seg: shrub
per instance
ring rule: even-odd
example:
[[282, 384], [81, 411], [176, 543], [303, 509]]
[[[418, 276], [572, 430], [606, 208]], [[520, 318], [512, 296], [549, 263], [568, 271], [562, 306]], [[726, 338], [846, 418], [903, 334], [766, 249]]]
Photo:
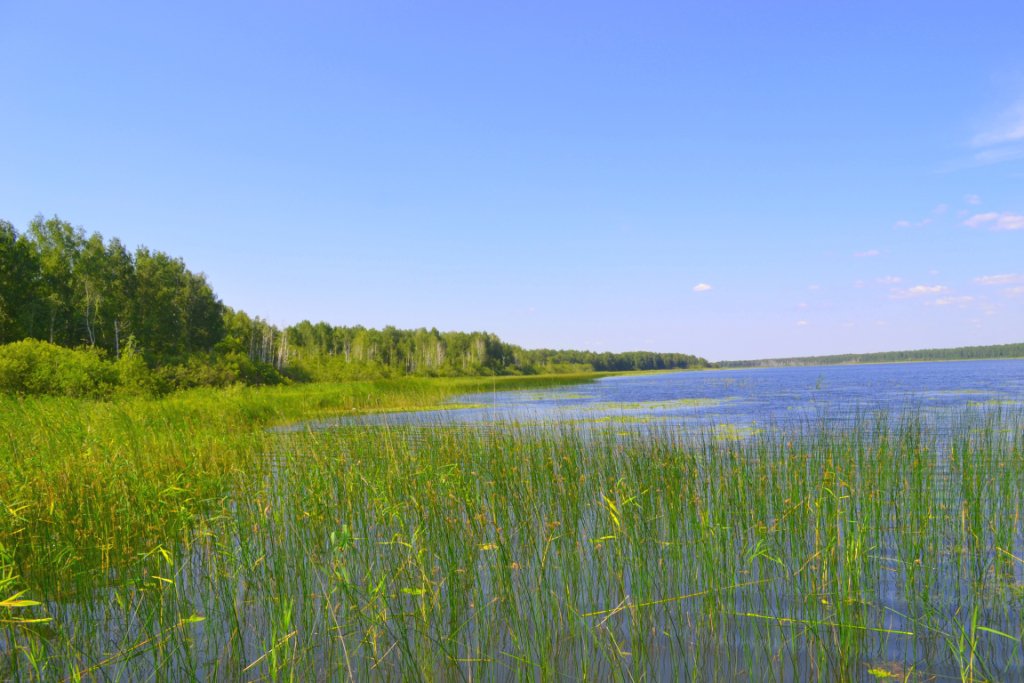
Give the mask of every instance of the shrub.
[[88, 348], [72, 349], [61, 347], [41, 340], [27, 339], [0, 347], [0, 391], [19, 394], [44, 394], [60, 396], [100, 398], [110, 396], [119, 382], [118, 368], [112, 363], [104, 359], [102, 350]]

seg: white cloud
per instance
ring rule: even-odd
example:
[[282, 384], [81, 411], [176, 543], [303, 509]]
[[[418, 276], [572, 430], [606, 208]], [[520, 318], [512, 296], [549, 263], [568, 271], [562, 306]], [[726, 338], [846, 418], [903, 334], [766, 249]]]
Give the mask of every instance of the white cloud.
[[914, 295], [934, 293], [938, 293], [948, 291], [948, 287], [941, 285], [917, 285], [906, 291]]
[[[970, 157], [945, 164], [941, 169], [942, 173], [997, 164], [1017, 159], [1024, 158], [1024, 98], [991, 120], [986, 127], [971, 138], [970, 146], [975, 150]], [[968, 195], [968, 203], [975, 204], [979, 202], [969, 200], [977, 195]]]
[[902, 278], [898, 276], [885, 276], [877, 279], [876, 282], [883, 285], [896, 285], [902, 283]]
[[820, 285], [815, 283], [808, 286], [807, 289], [810, 291], [818, 291], [822, 288], [821, 287]]
[[1024, 295], [1024, 286], [1017, 286], [1019, 287], [1014, 287], [1004, 290], [1004, 294], [1010, 297], [1014, 297]]
[[810, 323], [806, 320], [801, 320], [797, 321], [796, 325], [801, 327], [810, 325], [808, 324]]
[[999, 214], [995, 212], [985, 212], [987, 213], [976, 214], [964, 222], [963, 224], [968, 227], [975, 228], [981, 227], [987, 223], [998, 219]]
[[997, 285], [1003, 285], [1014, 284], [1020, 282], [1024, 282], [1024, 275], [1016, 274], [999, 274], [976, 277], [974, 280], [975, 283], [988, 286]]
[[977, 205], [981, 203], [981, 199], [979, 195], [975, 194], [967, 194], [965, 198], [966, 203], [972, 205]]
[[893, 227], [899, 229], [924, 228], [932, 223], [932, 219], [928, 218], [915, 222], [907, 220], [900, 220], [895, 223]]
[[797, 308], [800, 309], [807, 309], [809, 305], [805, 302], [801, 302], [797, 304]]
[[1024, 101], [1021, 101], [1006, 111], [986, 130], [976, 135], [972, 140], [972, 145], [976, 147], [986, 147], [1024, 140]]
[[[944, 164], [941, 168], [941, 172], [949, 172], [997, 164], [1024, 158], [1024, 98], [991, 120], [987, 126], [971, 138], [970, 145], [974, 150], [970, 157]], [[979, 202], [969, 200], [977, 195], [968, 195], [968, 203], [975, 204]]]
[[935, 300], [935, 305], [943, 306], [954, 305], [958, 305], [962, 307], [974, 301], [974, 297], [970, 296], [959, 296], [957, 297], [946, 297]]
[[940, 294], [949, 291], [949, 288], [943, 285], [917, 285], [907, 289], [895, 289], [891, 290], [891, 298], [898, 299], [912, 298], [930, 294]]
[[699, 283], [693, 287], [691, 290], [698, 293], [705, 292], [712, 290], [714, 288], [710, 284], [704, 283]]
[[992, 148], [980, 151], [973, 155], [973, 163], [968, 165], [974, 167], [991, 165], [1024, 157], [1024, 146], [1020, 145], [1011, 145], [1009, 146]]
[[854, 256], [858, 258], [866, 258], [875, 257], [879, 256], [881, 252], [876, 249], [872, 249], [860, 252], [855, 252]]
[[1024, 229], [1024, 215], [1004, 212], [1000, 213], [994, 212], [986, 212], [973, 215], [963, 223], [966, 227], [977, 228], [987, 226], [990, 230], [999, 231], [1011, 231]]

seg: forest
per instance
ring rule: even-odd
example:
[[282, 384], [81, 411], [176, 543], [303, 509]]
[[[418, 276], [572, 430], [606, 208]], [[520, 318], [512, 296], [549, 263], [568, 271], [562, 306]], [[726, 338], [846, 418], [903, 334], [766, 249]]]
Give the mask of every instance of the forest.
[[883, 352], [769, 359], [756, 360], [726, 361], [715, 363], [715, 367], [730, 368], [755, 367], [783, 367], [796, 366], [930, 361], [943, 361], [1024, 358], [1024, 343], [1008, 344]]
[[18, 393], [104, 396], [119, 392], [159, 393], [187, 387], [376, 378], [404, 376], [466, 376], [678, 369], [708, 367], [707, 360], [688, 354], [641, 352], [615, 353], [548, 349], [526, 350], [486, 332], [440, 332], [435, 329], [400, 330], [390, 326], [381, 330], [304, 321], [283, 329], [222, 303], [204, 274], [190, 271], [182, 259], [142, 246], [131, 252], [118, 238], [107, 239], [55, 217], [37, 216], [22, 233], [9, 222], [0, 220], [0, 390]]

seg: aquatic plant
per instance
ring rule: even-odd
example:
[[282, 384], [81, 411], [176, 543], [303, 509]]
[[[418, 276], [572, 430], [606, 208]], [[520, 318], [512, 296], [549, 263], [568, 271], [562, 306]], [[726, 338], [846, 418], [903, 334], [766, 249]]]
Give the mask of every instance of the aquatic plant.
[[969, 680], [1013, 679], [1024, 673], [1021, 648], [1024, 581], [1022, 415], [999, 408], [958, 413], [938, 430], [915, 415], [862, 417], [850, 428], [812, 421], [789, 431], [766, 428], [746, 433], [687, 432], [663, 423], [344, 426], [322, 431], [275, 432], [264, 427], [319, 414], [426, 405], [472, 385], [403, 381], [315, 387], [200, 391], [158, 401], [6, 400], [0, 417], [4, 467], [0, 474], [0, 529], [6, 580], [0, 606], [0, 667], [8, 679], [301, 679], [313, 675], [332, 680], [636, 680], [876, 680], [888, 674], [909, 681], [949, 675]]

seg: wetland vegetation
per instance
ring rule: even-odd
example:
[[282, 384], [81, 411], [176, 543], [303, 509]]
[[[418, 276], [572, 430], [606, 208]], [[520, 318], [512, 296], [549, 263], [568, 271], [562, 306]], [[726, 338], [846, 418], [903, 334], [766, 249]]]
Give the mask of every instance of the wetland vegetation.
[[1024, 486], [1020, 413], [995, 407], [960, 411], [941, 442], [913, 415], [864, 417], [851, 429], [810, 422], [795, 430], [758, 432], [744, 438], [643, 425], [385, 425], [284, 432], [266, 427], [316, 415], [427, 407], [450, 395], [494, 388], [490, 379], [406, 379], [370, 383], [192, 391], [161, 399], [83, 400], [47, 397], [2, 399], [2, 435], [2, 663], [4, 678], [56, 680], [373, 680], [852, 680], [1015, 679], [1024, 671], [1021, 648], [1024, 552], [1020, 531]]
[[[496, 418], [499, 390], [521, 388], [551, 404], [545, 386], [589, 383], [597, 370], [700, 368], [707, 362], [685, 354], [526, 351], [484, 334], [300, 324], [283, 330], [223, 306], [206, 282], [178, 260], [143, 248], [131, 255], [119, 244], [40, 217], [23, 236], [0, 221], [0, 676], [14, 680], [545, 680], [1014, 680], [1024, 676], [1024, 537], [1024, 412], [1010, 372], [976, 385], [932, 388], [927, 402], [831, 415], [829, 411], [891, 390], [891, 383], [797, 368], [782, 386], [769, 374], [703, 373], [700, 391], [668, 391], [608, 402], [586, 385], [566, 388], [554, 402], [555, 421]], [[455, 397], [489, 409], [491, 418], [468, 422], [399, 416], [438, 407]], [[767, 377], [792, 420], [752, 424], [749, 406], [764, 398]], [[576, 416], [566, 401], [590, 401], [591, 415]]]

